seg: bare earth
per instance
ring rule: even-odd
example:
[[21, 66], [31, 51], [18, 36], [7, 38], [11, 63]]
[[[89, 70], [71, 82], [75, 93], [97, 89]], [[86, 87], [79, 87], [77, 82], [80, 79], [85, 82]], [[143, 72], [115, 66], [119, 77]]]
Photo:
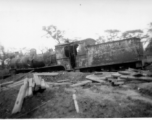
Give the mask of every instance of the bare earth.
[[[68, 85], [56, 86], [50, 86], [50, 88], [44, 91], [38, 93], [31, 97], [25, 99], [21, 112], [11, 116], [11, 112], [13, 108], [20, 86], [3, 91], [0, 92], [0, 118], [117, 118], [121, 118], [128, 117], [126, 118], [135, 117], [152, 117], [152, 84], [150, 81], [149, 83], [143, 82], [144, 83], [138, 82], [131, 82], [127, 81], [124, 85], [118, 86], [112, 86], [109, 82], [103, 83], [94, 83], [96, 82], [85, 84], [87, 85], [77, 87], [73, 87], [73, 88]], [[55, 77], [43, 76], [45, 81], [54, 82], [67, 79], [73, 84], [79, 81], [86, 80], [85, 76], [91, 73], [71, 72], [59, 72], [59, 75]], [[81, 113], [77, 113], [75, 109], [74, 102], [72, 96], [74, 89], [76, 90], [76, 94], [79, 107]], [[4, 81], [9, 81], [10, 79], [9, 77]]]

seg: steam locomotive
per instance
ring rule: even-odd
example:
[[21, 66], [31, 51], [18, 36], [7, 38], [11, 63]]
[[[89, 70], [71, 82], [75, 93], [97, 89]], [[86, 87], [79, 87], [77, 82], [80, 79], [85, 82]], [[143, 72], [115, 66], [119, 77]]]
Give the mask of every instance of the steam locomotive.
[[[21, 72], [25, 72], [33, 70], [33, 71], [37, 72], [65, 70], [69, 71], [73, 70], [88, 71], [97, 71], [106, 70], [108, 71], [122, 69], [131, 67], [134, 68], [138, 68], [143, 66], [143, 62], [142, 61], [144, 57], [144, 52], [142, 44], [139, 38], [137, 38], [133, 37], [133, 38], [126, 39], [98, 44], [97, 45], [95, 40], [90, 38], [78, 41], [62, 44], [56, 45], [55, 48], [55, 52], [50, 54], [47, 54], [46, 60], [44, 56], [40, 56], [32, 57], [24, 56], [24, 58], [18, 58], [19, 62], [20, 60], [18, 67], [13, 67], [14, 64], [12, 60], [11, 64], [11, 71]], [[33, 54], [33, 52], [30, 53]]]

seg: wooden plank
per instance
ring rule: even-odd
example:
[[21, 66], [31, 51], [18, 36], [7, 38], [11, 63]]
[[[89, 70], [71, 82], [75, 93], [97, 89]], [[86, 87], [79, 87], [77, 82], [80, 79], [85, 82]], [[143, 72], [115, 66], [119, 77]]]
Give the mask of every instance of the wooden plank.
[[25, 73], [24, 75], [22, 75], [15, 79], [14, 81], [19, 81], [19, 80], [24, 78], [25, 77]]
[[14, 81], [11, 81], [7, 82], [0, 84], [1, 87], [6, 86], [10, 84], [14, 83]]
[[24, 81], [26, 78], [23, 79], [17, 82], [15, 82], [12, 84], [24, 83]]
[[140, 72], [128, 71], [119, 71], [119, 74], [124, 75], [129, 75], [136, 76], [139, 77], [144, 75], [139, 71]]
[[122, 81], [118, 81], [113, 83], [116, 85], [123, 85], [125, 83]]
[[33, 79], [31, 78], [28, 80], [29, 82], [28, 95], [28, 96], [32, 96], [33, 94]]
[[42, 77], [39, 76], [39, 78], [41, 81], [41, 87], [42, 89], [46, 89], [46, 86], [44, 78], [43, 80]]
[[46, 89], [47, 88], [49, 88], [50, 87], [48, 83], [45, 82]]
[[87, 75], [86, 78], [90, 80], [102, 83], [106, 82], [104, 80], [108, 79], [106, 78], [108, 77], [101, 77], [94, 75]]
[[44, 79], [42, 79], [41, 82], [41, 87], [42, 89], [46, 89], [46, 85]]
[[47, 72], [43, 73], [33, 73], [39, 76], [56, 76], [60, 73], [50, 72]]
[[122, 75], [131, 75], [133, 73], [130, 71], [119, 71], [118, 73]]
[[123, 85], [125, 83], [123, 82], [111, 82], [112, 86], [116, 86]]
[[29, 86], [28, 91], [28, 95], [30, 98], [33, 94], [33, 88], [30, 86]]
[[101, 72], [95, 72], [94, 75], [103, 75], [103, 73]]
[[139, 80], [147, 82], [145, 81], [149, 82], [152, 82], [152, 77], [140, 77], [128, 76], [122, 76], [121, 74], [120, 78], [130, 80]]
[[34, 78], [34, 80], [37, 86], [41, 86], [41, 81], [38, 76], [37, 74], [33, 74]]
[[7, 90], [14, 87], [21, 85], [25, 82], [23, 81], [27, 78], [24, 78], [23, 80], [16, 82], [15, 82], [12, 84], [7, 85], [7, 88], [5, 89], [2, 90]]
[[9, 85], [7, 87], [11, 88], [21, 85], [23, 85], [23, 82], [21, 83]]
[[76, 98], [76, 94], [73, 94], [73, 98], [75, 107], [77, 113], [79, 113], [79, 108], [78, 103]]
[[15, 87], [23, 84], [25, 79], [28, 79], [26, 78], [23, 79], [17, 82], [15, 82], [12, 84], [7, 86], [9, 87], [12, 88], [10, 87]]
[[32, 88], [33, 87], [34, 88], [36, 84], [33, 78]]
[[118, 79], [114, 78], [108, 78], [107, 81], [112, 81], [113, 82], [120, 81], [124, 81], [124, 79], [116, 78]]
[[29, 86], [32, 87], [33, 87], [33, 79], [31, 77], [29, 80]]
[[78, 83], [71, 85], [71, 87], [75, 87], [87, 84], [88, 83], [92, 83], [92, 81], [88, 80], [84, 80], [86, 81], [82, 81]]
[[121, 76], [121, 74], [117, 73], [113, 74], [110, 76], [117, 78]]
[[69, 79], [64, 79], [66, 80], [59, 80], [57, 81], [58, 83], [65, 82], [69, 81]]
[[68, 82], [60, 83], [49, 82], [45, 82], [49, 85], [67, 85], [72, 84]]
[[28, 79], [26, 78], [23, 79], [17, 82], [15, 82], [11, 85], [14, 85], [12, 86], [19, 85], [23, 84], [25, 79]]
[[116, 82], [117, 80], [118, 79], [109, 78], [108, 81], [111, 82]]
[[12, 111], [12, 114], [16, 113], [21, 111], [22, 106], [25, 95], [26, 91], [28, 87], [28, 82], [27, 78], [24, 82], [24, 85], [21, 86], [20, 90], [15, 103], [14, 107]]
[[29, 88], [27, 88], [25, 94], [24, 98], [28, 97], [29, 92]]

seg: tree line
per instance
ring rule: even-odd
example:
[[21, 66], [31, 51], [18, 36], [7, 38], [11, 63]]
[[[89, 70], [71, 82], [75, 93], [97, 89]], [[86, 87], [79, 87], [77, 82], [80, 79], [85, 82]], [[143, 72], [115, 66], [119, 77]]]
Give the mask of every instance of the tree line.
[[[102, 43], [110, 41], [119, 40], [128, 38], [133, 37], [143, 38], [147, 38], [147, 40], [152, 40], [152, 39], [148, 39], [151, 38], [150, 35], [151, 33], [152, 35], [152, 22], [150, 23], [149, 23], [145, 34], [144, 31], [140, 29], [130, 30], [123, 32], [119, 31], [121, 30], [115, 29], [108, 29], [104, 31], [107, 35], [99, 35], [99, 36], [96, 40], [97, 43]], [[47, 33], [43, 36], [51, 37], [59, 43], [57, 44], [61, 44], [61, 42], [67, 42], [71, 41], [70, 39], [66, 38], [65, 39], [65, 35], [64, 37], [65, 31], [63, 30], [61, 30], [54, 25], [50, 25], [48, 26], [44, 26], [43, 25], [42, 30], [46, 32]], [[3, 68], [4, 68], [8, 61], [15, 56], [15, 52], [9, 51], [8, 52], [4, 46], [0, 44], [0, 67]], [[26, 52], [30, 51], [24, 48], [19, 51], [17, 51], [20, 55], [24, 55], [23, 52], [23, 50], [28, 51]], [[43, 55], [44, 51], [49, 51], [49, 48], [44, 48], [42, 49], [41, 50], [41, 51]], [[72, 41], [76, 40], [77, 39], [73, 39]]]
[[[144, 31], [140, 29], [128, 30], [124, 32], [119, 31], [121, 30], [115, 29], [108, 29], [104, 31], [107, 35], [98, 35], [100, 36], [96, 39], [97, 43], [101, 43], [111, 41], [117, 40], [130, 38], [133, 37], [143, 38], [150, 37], [149, 34], [150, 33], [151, 35], [152, 31], [152, 21], [150, 24], [149, 22], [146, 33], [144, 33]], [[64, 35], [65, 31], [63, 31], [57, 28], [58, 27], [54, 25], [51, 25], [47, 26], [43, 26], [43, 30], [46, 31], [46, 35], [50, 35], [48, 36], [51, 37], [59, 42], [57, 43], [59, 44], [62, 42], [60, 41], [65, 42], [69, 40], [69, 39], [64, 37]]]

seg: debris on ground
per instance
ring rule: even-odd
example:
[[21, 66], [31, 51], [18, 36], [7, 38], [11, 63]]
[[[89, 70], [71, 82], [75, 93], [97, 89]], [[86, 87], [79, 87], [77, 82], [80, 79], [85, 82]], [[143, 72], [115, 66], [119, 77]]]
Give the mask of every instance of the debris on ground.
[[71, 87], [75, 87], [87, 84], [87, 83], [91, 83], [91, 81], [90, 80], [86, 80], [72, 85], [71, 86]]
[[[17, 81], [16, 80], [17, 76], [21, 76], [18, 73], [13, 79], [7, 78], [3, 81], [4, 86], [2, 85], [0, 93], [0, 118], [97, 118], [102, 117], [100, 118], [129, 117], [152, 117], [152, 81], [151, 72], [146, 70], [139, 70], [130, 68], [125, 71], [111, 72], [95, 72], [89, 73], [75, 72], [69, 72], [61, 71], [57, 73], [31, 73], [25, 74], [25, 77]], [[15, 105], [19, 105], [18, 109], [15, 113], [13, 110]]]

